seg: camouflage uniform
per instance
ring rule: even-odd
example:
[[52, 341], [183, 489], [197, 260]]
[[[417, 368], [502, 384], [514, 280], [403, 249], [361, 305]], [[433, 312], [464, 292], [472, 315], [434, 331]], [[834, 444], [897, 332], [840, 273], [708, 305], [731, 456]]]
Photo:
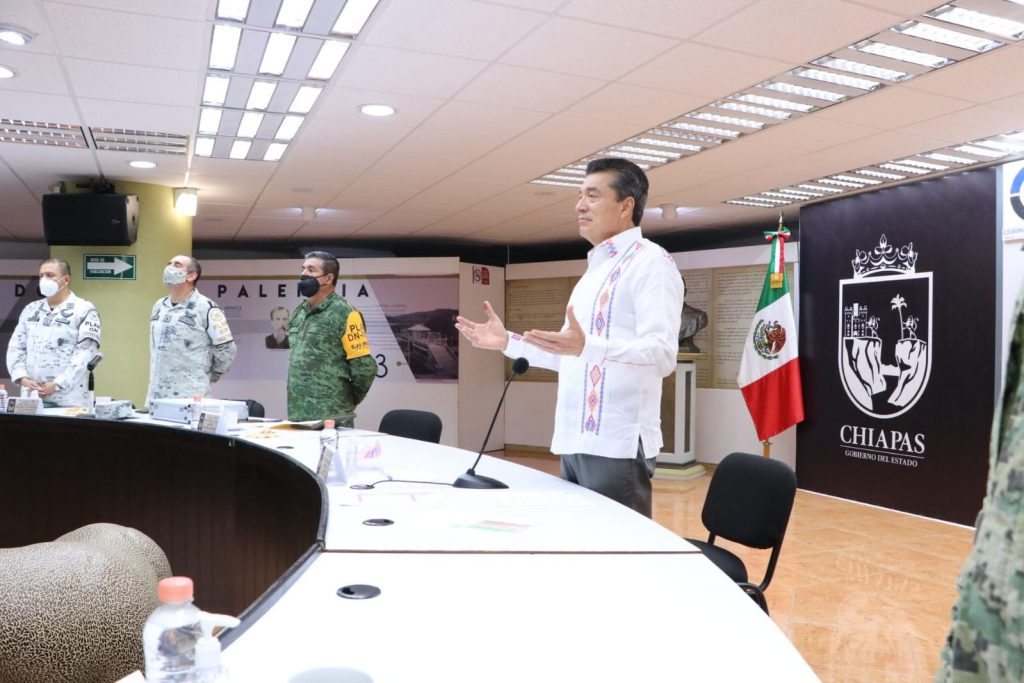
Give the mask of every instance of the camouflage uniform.
[[288, 332], [291, 346], [287, 385], [288, 419], [294, 421], [334, 419], [339, 426], [352, 426], [355, 408], [367, 394], [376, 375], [377, 366], [367, 340], [362, 315], [343, 298], [333, 292], [310, 310], [308, 299], [296, 307], [289, 321]]
[[987, 494], [977, 523], [973, 548], [957, 579], [958, 597], [952, 609], [952, 626], [942, 653], [942, 664], [934, 679], [938, 683], [983, 683], [1024, 680], [1024, 374], [1024, 294], [1023, 290], [1016, 307], [1002, 403], [997, 406], [992, 434]]
[[174, 305], [168, 295], [156, 302], [152, 311], [150, 327], [150, 375], [146, 406], [158, 398], [191, 397], [196, 394], [204, 396], [208, 393], [210, 385], [226, 373], [236, 355], [237, 349], [223, 311], [210, 299], [194, 290], [186, 298]]
[[51, 396], [45, 397], [45, 401], [60, 406], [84, 406], [87, 398], [87, 365], [100, 346], [101, 326], [99, 315], [92, 303], [70, 293], [64, 301], [51, 309], [46, 299], [31, 302], [22, 312], [7, 350], [7, 365], [11, 378], [15, 383], [26, 377], [40, 384], [52, 381], [59, 387]]

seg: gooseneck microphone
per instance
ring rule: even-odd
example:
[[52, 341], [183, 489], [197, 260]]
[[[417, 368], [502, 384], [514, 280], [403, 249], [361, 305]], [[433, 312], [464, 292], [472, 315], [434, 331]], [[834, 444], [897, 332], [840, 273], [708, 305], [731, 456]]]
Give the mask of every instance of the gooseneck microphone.
[[526, 358], [520, 357], [512, 362], [512, 374], [506, 382], [493, 417], [475, 461], [466, 473], [459, 476], [452, 485], [458, 488], [493, 489], [508, 488], [506, 484], [490, 477], [475, 474], [475, 468], [479, 463], [503, 403], [505, 396], [512, 381], [516, 376], [525, 373], [529, 368], [529, 362]]

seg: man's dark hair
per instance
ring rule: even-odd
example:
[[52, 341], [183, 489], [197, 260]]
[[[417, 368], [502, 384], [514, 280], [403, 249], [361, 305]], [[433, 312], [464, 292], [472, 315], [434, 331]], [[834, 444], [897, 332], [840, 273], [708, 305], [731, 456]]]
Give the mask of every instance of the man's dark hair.
[[202, 268], [200, 263], [193, 257], [189, 256], [189, 261], [186, 267], [186, 272], [190, 273], [195, 272], [197, 275], [196, 279], [193, 284], [198, 283], [201, 277], [202, 273]]
[[621, 158], [601, 158], [592, 160], [586, 165], [586, 175], [602, 172], [612, 172], [614, 176], [610, 184], [615, 191], [619, 202], [628, 197], [634, 197], [634, 204], [632, 218], [634, 227], [640, 225], [647, 198], [649, 187], [649, 181], [644, 171], [638, 166], [632, 162]]
[[331, 253], [323, 251], [314, 251], [306, 254], [303, 259], [316, 258], [322, 261], [324, 274], [328, 274], [333, 275], [332, 285], [337, 285], [340, 267], [337, 258]]
[[71, 271], [69, 263], [65, 260], [58, 258], [48, 258], [40, 263], [40, 267], [46, 264], [52, 263], [56, 265], [62, 276], [71, 276]]

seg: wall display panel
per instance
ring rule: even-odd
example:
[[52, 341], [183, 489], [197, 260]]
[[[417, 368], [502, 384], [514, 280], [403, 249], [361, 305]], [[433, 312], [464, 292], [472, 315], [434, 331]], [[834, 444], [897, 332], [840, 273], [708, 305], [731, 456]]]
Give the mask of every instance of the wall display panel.
[[996, 376], [997, 229], [995, 169], [985, 169], [897, 187], [806, 207], [801, 214], [800, 350], [807, 418], [797, 429], [797, 471], [802, 488], [964, 524], [973, 524], [984, 493]]

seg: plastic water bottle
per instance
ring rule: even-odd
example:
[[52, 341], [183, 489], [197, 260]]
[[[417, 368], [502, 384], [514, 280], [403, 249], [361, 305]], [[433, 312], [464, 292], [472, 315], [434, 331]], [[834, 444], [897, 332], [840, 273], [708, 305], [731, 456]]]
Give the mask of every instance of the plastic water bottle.
[[193, 594], [193, 581], [187, 577], [168, 577], [158, 583], [158, 595], [161, 605], [150, 615], [145, 624], [143, 634], [146, 679], [148, 683], [183, 683], [193, 680], [195, 665], [195, 650], [197, 641], [201, 637], [200, 610], [192, 604]]
[[344, 468], [340, 466], [338, 448], [338, 433], [336, 429], [334, 420], [326, 419], [319, 436], [320, 448], [320, 458], [318, 468], [318, 474], [327, 484], [343, 484], [347, 481]]
[[199, 430], [200, 420], [202, 412], [202, 397], [198, 394], [194, 394], [192, 402], [189, 406], [189, 418], [190, 428], [194, 430]]
[[7, 404], [8, 394], [5, 388], [0, 384], [0, 414], [6, 413], [7, 408]]

